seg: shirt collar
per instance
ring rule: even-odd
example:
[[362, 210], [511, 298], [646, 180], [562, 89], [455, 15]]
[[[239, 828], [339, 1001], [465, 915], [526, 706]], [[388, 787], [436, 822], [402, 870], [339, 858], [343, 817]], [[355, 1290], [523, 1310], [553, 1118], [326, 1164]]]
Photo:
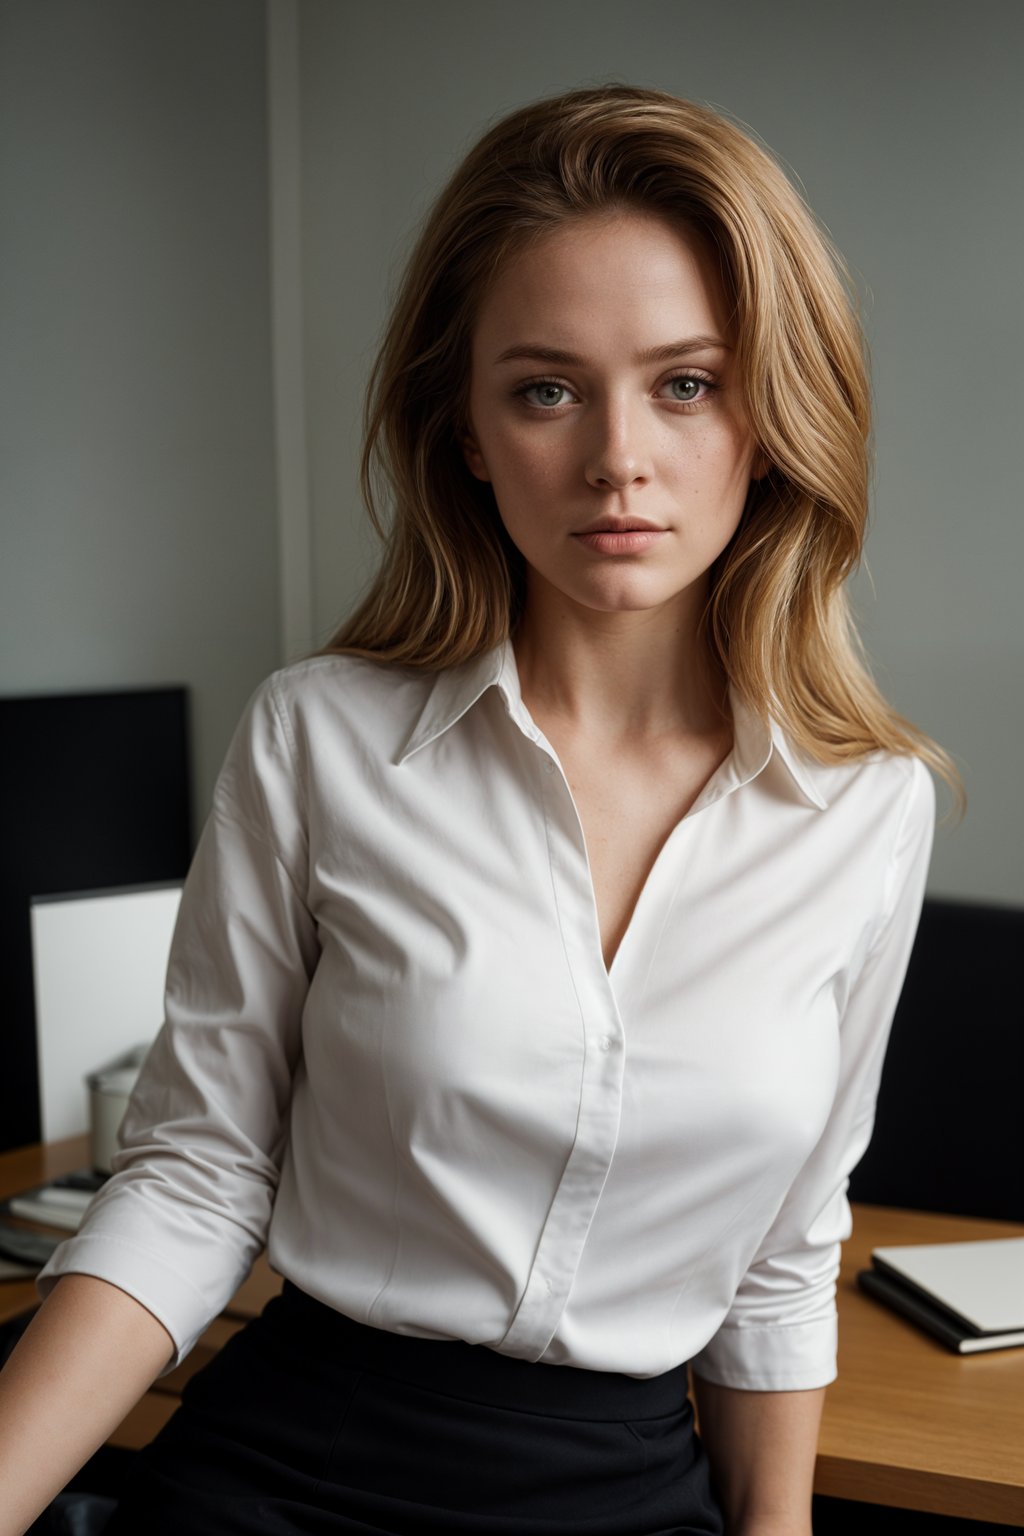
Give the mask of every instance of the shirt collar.
[[[395, 761], [399, 766], [454, 726], [491, 687], [498, 687], [510, 717], [532, 741], [541, 735], [523, 703], [514, 654], [510, 640], [460, 666], [440, 670], [434, 675], [424, 703]], [[734, 750], [700, 795], [694, 809], [739, 787], [761, 774], [774, 756], [780, 760], [798, 791], [818, 810], [828, 807], [819, 779], [819, 767], [794, 747], [776, 721], [760, 717], [733, 688], [729, 690], [734, 730]]]
[[733, 751], [722, 770], [723, 774], [735, 780], [729, 787], [738, 787], [760, 774], [774, 757], [782, 763], [791, 781], [807, 801], [820, 811], [826, 809], [828, 803], [821, 787], [822, 769], [792, 744], [776, 720], [759, 716], [735, 689], [730, 687], [730, 706], [733, 718], [734, 736]]
[[423, 706], [396, 760], [399, 766], [455, 725], [490, 687], [497, 686], [502, 693], [508, 712], [525, 733], [535, 740], [539, 733], [529, 718], [522, 700], [517, 669], [510, 640], [461, 665], [441, 670], [434, 674]]

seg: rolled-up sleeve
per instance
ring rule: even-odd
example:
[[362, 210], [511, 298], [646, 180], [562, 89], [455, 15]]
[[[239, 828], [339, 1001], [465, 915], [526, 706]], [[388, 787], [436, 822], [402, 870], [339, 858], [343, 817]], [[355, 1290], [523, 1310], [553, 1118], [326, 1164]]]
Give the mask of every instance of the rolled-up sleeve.
[[839, 1077], [833, 1106], [821, 1138], [797, 1176], [743, 1278], [726, 1319], [705, 1348], [691, 1361], [696, 1374], [716, 1384], [747, 1390], [805, 1390], [824, 1386], [835, 1379], [837, 1336], [836, 1287], [841, 1245], [853, 1228], [847, 1190], [850, 1175], [869, 1145], [885, 1050], [920, 915], [934, 828], [934, 791], [929, 774], [919, 760], [908, 760], [905, 800], [887, 865], [880, 915], [841, 1015]]
[[123, 1123], [113, 1176], [94, 1201], [79, 1232], [60, 1246], [37, 1280], [42, 1296], [67, 1272], [83, 1272], [108, 1280], [137, 1299], [164, 1324], [176, 1344], [176, 1364], [241, 1283], [264, 1243], [280, 1170], [293, 1076], [300, 1049], [302, 1009], [319, 952], [315, 924], [307, 905], [308, 861], [302, 790], [289, 726], [271, 679], [256, 692], [234, 737], [183, 893], [168, 969], [165, 1022], [145, 1062]]

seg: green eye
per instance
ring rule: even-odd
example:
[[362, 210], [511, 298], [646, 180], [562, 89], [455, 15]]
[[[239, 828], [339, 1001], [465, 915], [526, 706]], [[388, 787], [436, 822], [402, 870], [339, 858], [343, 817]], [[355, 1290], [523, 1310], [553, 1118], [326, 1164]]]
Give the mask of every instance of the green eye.
[[691, 377], [677, 377], [671, 381], [671, 389], [674, 398], [681, 401], [688, 402], [696, 399], [704, 381]]

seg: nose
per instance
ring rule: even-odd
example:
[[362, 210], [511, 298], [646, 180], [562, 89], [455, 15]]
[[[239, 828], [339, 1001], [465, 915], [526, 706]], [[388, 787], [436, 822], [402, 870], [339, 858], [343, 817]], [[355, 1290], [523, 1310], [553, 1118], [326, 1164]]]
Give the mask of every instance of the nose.
[[638, 419], [640, 412], [625, 401], [612, 402], [594, 417], [585, 470], [587, 482], [594, 488], [619, 490], [649, 480], [652, 470], [649, 448], [643, 423]]

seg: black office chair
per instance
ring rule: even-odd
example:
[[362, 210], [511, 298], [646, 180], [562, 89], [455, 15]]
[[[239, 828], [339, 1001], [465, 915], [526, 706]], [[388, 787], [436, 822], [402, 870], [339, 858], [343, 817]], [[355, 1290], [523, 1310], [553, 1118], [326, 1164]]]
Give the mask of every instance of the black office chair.
[[1020, 985], [1024, 958], [1024, 910], [928, 898], [925, 903], [884, 1066], [872, 1144], [850, 1180], [851, 1200], [1024, 1223], [1024, 1002]]
[[[1019, 987], [1024, 948], [1024, 911], [928, 898], [924, 907], [884, 1066], [872, 1144], [849, 1182], [851, 1200], [1024, 1223], [1024, 1005]], [[993, 1536], [1001, 1528], [987, 1523], [815, 1497], [814, 1522], [816, 1536], [904, 1536]]]

